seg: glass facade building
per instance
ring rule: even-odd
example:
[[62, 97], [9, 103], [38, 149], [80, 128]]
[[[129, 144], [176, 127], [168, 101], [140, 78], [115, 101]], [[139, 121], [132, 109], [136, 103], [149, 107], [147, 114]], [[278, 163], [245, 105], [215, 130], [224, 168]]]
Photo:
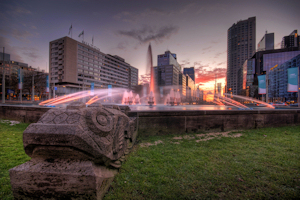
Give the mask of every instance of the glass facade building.
[[240, 21], [233, 25], [228, 29], [227, 36], [227, 75], [226, 80], [227, 90], [230, 90], [234, 94], [239, 94], [242, 92], [240, 86], [242, 85], [240, 75], [243, 69], [242, 68], [245, 61], [250, 58], [255, 53], [256, 49], [256, 17], [252, 17], [245, 20]]
[[273, 53], [268, 54], [264, 54], [263, 57], [262, 61], [263, 65], [262, 68], [264, 69], [261, 71], [268, 71], [273, 67], [277, 65], [280, 65], [284, 63], [290, 59], [291, 59], [296, 56], [300, 54], [300, 51], [289, 51], [285, 52]]
[[270, 70], [268, 74], [268, 97], [273, 101], [279, 101], [294, 100], [298, 97], [298, 93], [296, 92], [287, 92], [288, 78], [288, 74], [287, 69], [289, 68], [298, 67], [298, 71], [300, 67], [300, 54], [281, 64], [277, 65], [276, 65], [272, 68]]
[[183, 70], [183, 74], [188, 75], [193, 79], [194, 82], [195, 80], [195, 71], [194, 67], [189, 67], [191, 68], [184, 68]]

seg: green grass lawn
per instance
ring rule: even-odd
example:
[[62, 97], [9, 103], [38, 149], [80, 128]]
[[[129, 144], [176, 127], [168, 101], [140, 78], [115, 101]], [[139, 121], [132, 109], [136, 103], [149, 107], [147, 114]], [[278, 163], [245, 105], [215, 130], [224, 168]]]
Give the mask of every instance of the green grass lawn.
[[[289, 126], [291, 127], [271, 128], [266, 128], [253, 130], [241, 131], [232, 134], [242, 133], [241, 137], [234, 138], [230, 137], [216, 137], [210, 140], [196, 142], [196, 140], [205, 139], [205, 137], [197, 137], [196, 134], [188, 134], [189, 138], [180, 140], [173, 139], [174, 135], [170, 136], [156, 136], [145, 138], [139, 136], [139, 143], [149, 143], [154, 144], [156, 140], [164, 142], [148, 147], [137, 147], [129, 156], [111, 186], [105, 198], [106, 199], [300, 199], [300, 126]], [[195, 139], [191, 139], [194, 135]]]
[[0, 199], [13, 199], [10, 182], [9, 175], [9, 169], [26, 162], [31, 158], [26, 155], [23, 146], [22, 134], [29, 124], [22, 123], [11, 126], [7, 123], [1, 123], [0, 119]]
[[[243, 131], [235, 131], [228, 134], [231, 136], [241, 133], [240, 137], [233, 137], [210, 136], [191, 134], [186, 137], [173, 139], [179, 135], [143, 137], [139, 136], [138, 143], [127, 157], [127, 161], [123, 164], [119, 174], [117, 175], [104, 199], [300, 199], [300, 126], [290, 126], [278, 128], [267, 128]], [[0, 122], [0, 199], [13, 199], [10, 184], [8, 170], [29, 160], [23, 149], [22, 134], [28, 124], [19, 124], [12, 126]], [[156, 145], [141, 147], [141, 144], [156, 144]]]

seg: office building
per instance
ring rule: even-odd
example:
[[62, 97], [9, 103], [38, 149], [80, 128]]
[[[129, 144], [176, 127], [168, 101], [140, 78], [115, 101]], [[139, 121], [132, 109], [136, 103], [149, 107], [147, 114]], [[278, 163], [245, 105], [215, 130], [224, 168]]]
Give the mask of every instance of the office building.
[[[10, 54], [4, 53], [4, 60], [6, 61], [10, 61]], [[3, 52], [0, 52], [0, 61], [2, 64], [3, 58]]]
[[186, 76], [186, 97], [187, 101], [191, 101], [194, 100], [195, 95], [196, 97], [196, 92], [195, 83], [192, 78], [188, 75], [184, 75]]
[[300, 37], [297, 33], [297, 30], [295, 30], [287, 36], [282, 37], [281, 48], [286, 48], [297, 47], [300, 51]]
[[51, 87], [55, 86], [58, 87], [58, 94], [78, 92], [78, 91], [83, 90], [90, 89], [92, 83], [94, 83], [94, 89], [108, 88], [110, 84], [114, 89], [115, 87], [133, 89], [138, 83], [138, 69], [125, 62], [124, 58], [114, 55], [106, 54], [100, 51], [100, 49], [85, 42], [79, 42], [68, 37], [63, 37], [50, 42], [49, 45], [49, 61], [50, 83]]
[[244, 61], [252, 57], [256, 50], [256, 17], [251, 17], [246, 20], [242, 20], [232, 25], [228, 30], [228, 35], [227, 39], [228, 43], [227, 50], [227, 90], [230, 90], [234, 94], [238, 94], [241, 92], [241, 88], [238, 86], [243, 83], [239, 83], [238, 79], [239, 73], [238, 75], [239, 70], [243, 67]]
[[266, 33], [260, 41], [257, 46], [257, 51], [261, 51], [270, 50], [274, 49], [274, 33], [267, 33], [266, 31]]
[[300, 50], [297, 49], [299, 48], [293, 47], [292, 48], [278, 49], [271, 50], [261, 51], [255, 53], [252, 58], [256, 59], [255, 60], [255, 73], [256, 75], [260, 75], [266, 73], [266, 71], [270, 71], [268, 70], [276, 65], [279, 65], [296, 56], [300, 53]]
[[268, 93], [269, 101], [282, 101], [284, 102], [288, 100], [292, 100], [296, 102], [298, 96], [298, 92], [289, 92], [287, 91], [288, 81], [288, 76], [287, 69], [290, 68], [298, 67], [298, 72], [299, 74], [300, 62], [300, 54], [296, 56], [279, 65], [276, 65], [272, 68], [271, 69], [268, 74]]
[[183, 74], [188, 75], [192, 78], [193, 81], [195, 81], [195, 71], [194, 67], [189, 67], [191, 68], [183, 68]]
[[176, 54], [169, 52], [171, 51], [166, 51], [165, 54], [158, 55], [157, 65], [154, 69], [155, 81], [158, 87], [163, 86], [178, 86], [179, 84], [179, 75], [181, 71], [181, 67], [177, 61], [177, 59]]
[[186, 79], [186, 75], [185, 75], [182, 73], [180, 73], [179, 76], [179, 85], [180, 93], [181, 93], [183, 98], [186, 98], [186, 90], [187, 86]]
[[[10, 54], [5, 54], [5, 65], [4, 69], [5, 77], [5, 100], [20, 100], [20, 95], [21, 93], [20, 88], [22, 88], [22, 96], [24, 100], [31, 100], [32, 90], [32, 77], [34, 77], [34, 88], [35, 92], [36, 100], [46, 99], [46, 76], [49, 74], [42, 70], [38, 70], [40, 69], [33, 68], [26, 63], [10, 60]], [[3, 71], [2, 70], [3, 64], [2, 66], [3, 61], [0, 59], [0, 80], [2, 80]], [[22, 82], [19, 86], [19, 76], [22, 76]], [[2, 86], [0, 90], [2, 93]], [[2, 55], [1, 59], [4, 57]]]
[[[259, 96], [257, 92], [258, 82], [257, 77], [258, 75], [262, 75], [270, 72], [270, 69], [280, 65], [295, 57], [300, 54], [300, 49], [299, 51], [297, 47], [290, 47], [292, 48], [279, 49], [269, 50], [256, 52], [251, 59], [249, 59], [244, 62], [243, 69], [239, 74], [239, 78], [242, 83], [240, 86], [243, 90], [247, 88], [249, 85], [249, 96], [252, 97], [259, 98]], [[246, 81], [245, 79], [246, 76]]]

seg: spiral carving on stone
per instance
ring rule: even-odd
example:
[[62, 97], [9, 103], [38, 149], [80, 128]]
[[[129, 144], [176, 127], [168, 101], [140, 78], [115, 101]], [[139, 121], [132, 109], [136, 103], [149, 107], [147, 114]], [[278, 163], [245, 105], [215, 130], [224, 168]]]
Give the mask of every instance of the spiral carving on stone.
[[99, 109], [92, 108], [94, 109], [88, 109], [87, 113], [86, 114], [86, 119], [88, 126], [92, 132], [93, 132], [101, 137], [104, 137], [108, 135], [114, 128], [114, 123], [113, 116], [108, 112], [102, 108], [97, 108]]

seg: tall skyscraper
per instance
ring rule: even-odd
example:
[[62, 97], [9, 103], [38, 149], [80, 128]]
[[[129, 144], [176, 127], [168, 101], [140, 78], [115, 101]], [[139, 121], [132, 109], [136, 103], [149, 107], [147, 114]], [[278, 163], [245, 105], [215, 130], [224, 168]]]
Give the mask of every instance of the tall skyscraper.
[[244, 20], [239, 21], [231, 26], [228, 30], [228, 35], [227, 42], [228, 40], [227, 55], [227, 90], [230, 90], [234, 94], [239, 94], [242, 89], [242, 83], [239, 83], [239, 72], [243, 71], [242, 69], [244, 61], [252, 57], [256, 50], [256, 17], [252, 17]]
[[281, 46], [281, 48], [283, 48], [298, 47], [300, 51], [300, 37], [297, 33], [297, 30], [294, 30], [290, 35], [286, 36], [285, 35], [282, 39]]
[[274, 49], [274, 33], [267, 33], [267, 30], [265, 34], [263, 37], [260, 41], [257, 46], [257, 51], [261, 51], [270, 50]]
[[183, 70], [183, 74], [191, 76], [189, 77], [192, 78], [193, 81], [195, 81], [195, 71], [194, 67], [189, 67], [191, 68], [184, 68]]
[[166, 51], [165, 54], [158, 55], [157, 60], [157, 67], [154, 67], [155, 79], [157, 80], [155, 80], [158, 86], [177, 85], [179, 85], [179, 75], [181, 71], [181, 66], [178, 64], [176, 54], [169, 52], [171, 51]]

